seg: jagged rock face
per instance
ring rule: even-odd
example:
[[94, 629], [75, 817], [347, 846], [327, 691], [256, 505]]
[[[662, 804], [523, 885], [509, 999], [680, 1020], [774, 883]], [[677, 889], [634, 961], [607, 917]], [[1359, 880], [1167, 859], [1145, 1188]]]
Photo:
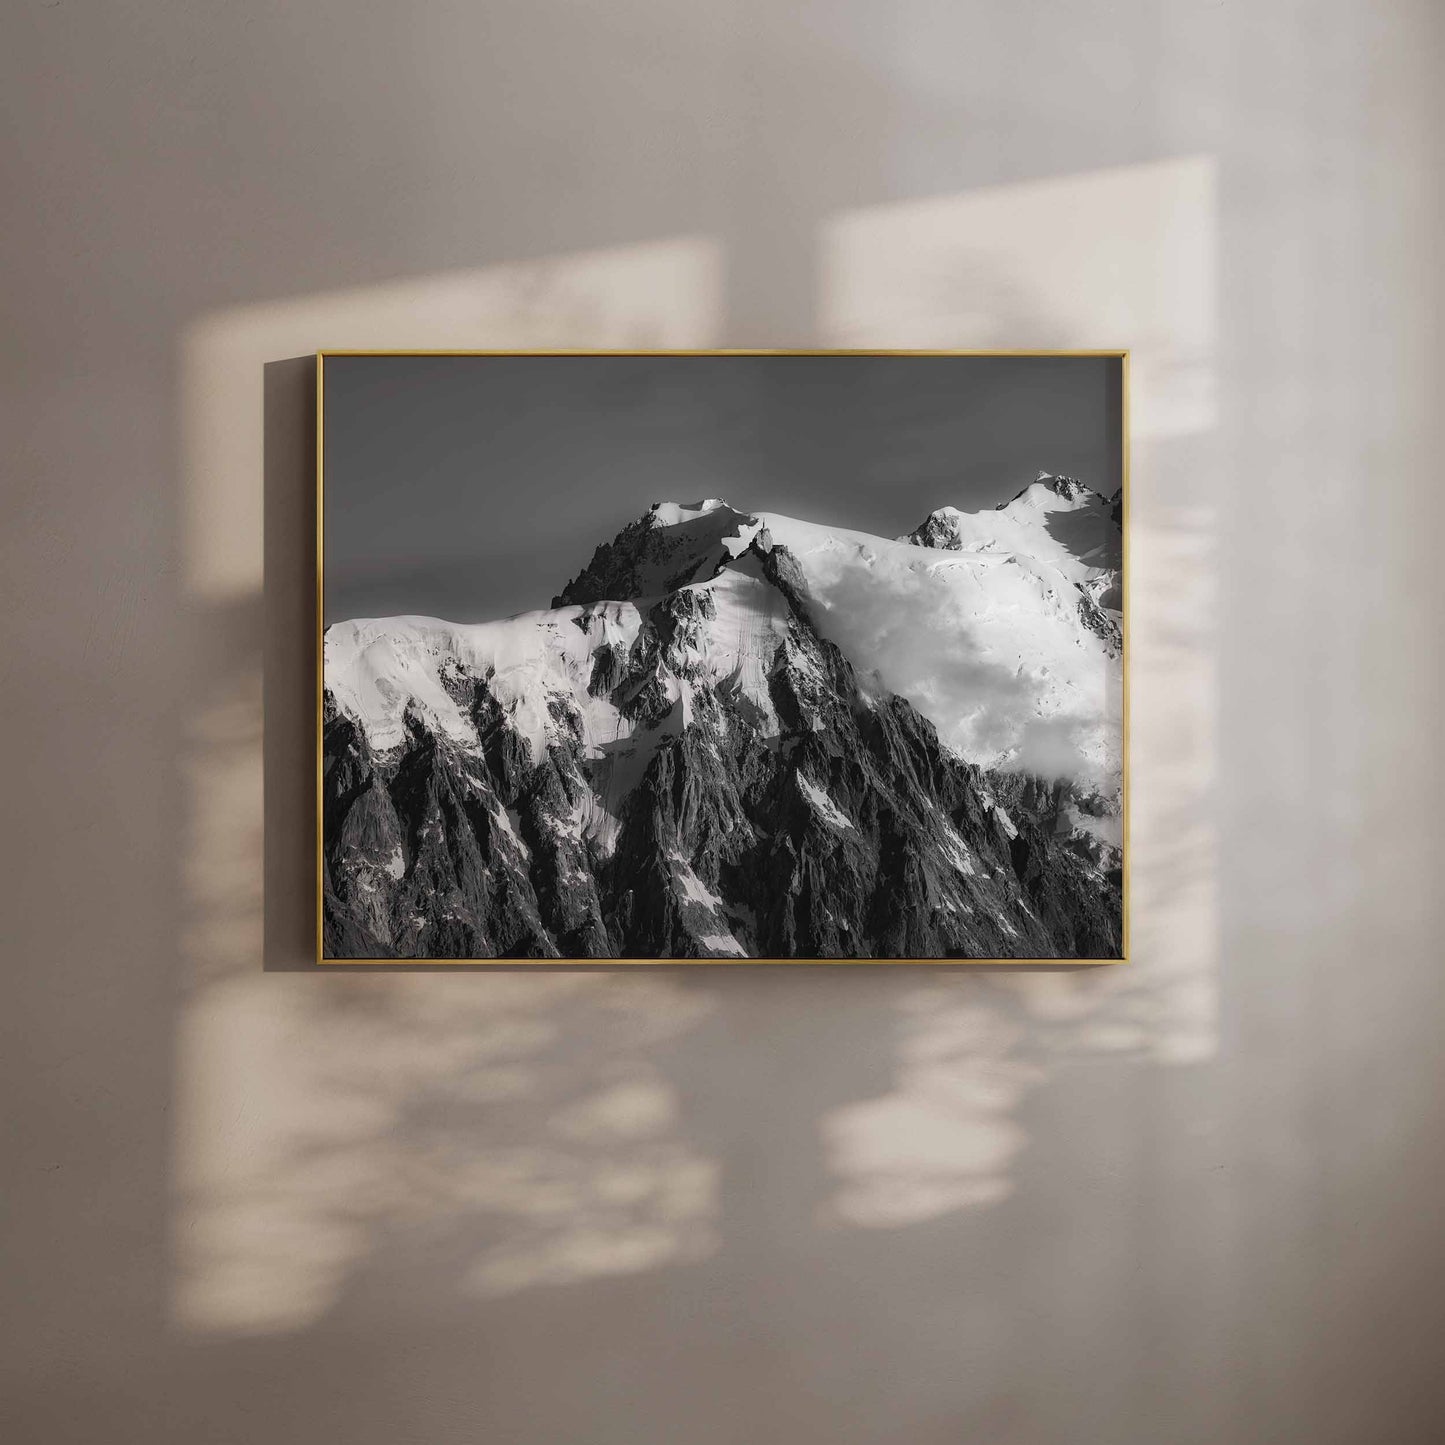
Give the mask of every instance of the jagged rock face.
[[760, 518], [709, 502], [656, 509], [599, 551], [549, 611], [471, 629], [407, 618], [337, 625], [328, 631], [324, 728], [324, 939], [327, 956], [387, 958], [586, 957], [1117, 957], [1121, 924], [1116, 798], [1081, 785], [983, 769], [944, 745], [932, 723], [824, 636], [808, 570]]

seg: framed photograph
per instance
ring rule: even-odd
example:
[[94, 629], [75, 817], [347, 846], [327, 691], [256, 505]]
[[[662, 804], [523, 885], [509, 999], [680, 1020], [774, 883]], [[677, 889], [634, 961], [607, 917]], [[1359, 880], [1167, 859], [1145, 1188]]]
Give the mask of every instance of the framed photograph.
[[318, 357], [318, 953], [321, 961], [617, 960], [627, 962], [1119, 962], [1127, 959], [1127, 353], [739, 352], [320, 353]]

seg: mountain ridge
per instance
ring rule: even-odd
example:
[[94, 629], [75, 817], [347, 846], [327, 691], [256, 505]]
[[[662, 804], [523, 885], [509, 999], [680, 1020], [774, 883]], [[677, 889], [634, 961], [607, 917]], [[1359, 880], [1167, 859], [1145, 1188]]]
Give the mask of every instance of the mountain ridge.
[[1118, 850], [1110, 834], [1116, 799], [1107, 787], [982, 766], [942, 740], [931, 719], [835, 638], [841, 598], [862, 579], [886, 587], [940, 561], [930, 549], [705, 502], [657, 505], [601, 547], [548, 611], [467, 627], [421, 618], [360, 619], [326, 631], [324, 933], [329, 957], [635, 956], [998, 957], [1112, 956], [1118, 950]]

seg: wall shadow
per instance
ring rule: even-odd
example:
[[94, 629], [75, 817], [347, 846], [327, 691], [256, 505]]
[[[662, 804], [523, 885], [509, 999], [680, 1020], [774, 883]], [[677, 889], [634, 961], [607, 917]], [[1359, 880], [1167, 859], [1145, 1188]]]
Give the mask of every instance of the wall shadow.
[[264, 897], [264, 969], [288, 972], [315, 966], [318, 874], [315, 796], [316, 599], [315, 574], [317, 551], [315, 492], [316, 426], [316, 358], [299, 357], [265, 363], [263, 375], [264, 637], [262, 693]]

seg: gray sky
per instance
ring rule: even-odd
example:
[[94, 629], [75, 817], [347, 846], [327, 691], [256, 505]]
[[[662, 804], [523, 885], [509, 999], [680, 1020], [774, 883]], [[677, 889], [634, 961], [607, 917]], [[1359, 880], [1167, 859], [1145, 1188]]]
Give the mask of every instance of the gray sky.
[[742, 510], [766, 510], [891, 537], [910, 531], [936, 506], [982, 509], [1011, 497], [1041, 469], [1073, 475], [1108, 495], [1120, 485], [1118, 361], [1103, 358], [683, 357], [336, 357], [325, 363], [325, 620], [412, 613], [471, 623], [545, 606], [602, 543], [655, 502], [720, 497]]

